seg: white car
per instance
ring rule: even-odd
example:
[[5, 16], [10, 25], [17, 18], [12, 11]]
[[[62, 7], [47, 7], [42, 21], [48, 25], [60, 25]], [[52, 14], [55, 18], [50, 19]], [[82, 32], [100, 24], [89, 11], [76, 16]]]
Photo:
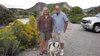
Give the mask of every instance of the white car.
[[86, 17], [82, 19], [81, 24], [84, 29], [94, 30], [92, 31], [96, 32], [100, 32], [100, 13], [99, 13], [94, 17]]

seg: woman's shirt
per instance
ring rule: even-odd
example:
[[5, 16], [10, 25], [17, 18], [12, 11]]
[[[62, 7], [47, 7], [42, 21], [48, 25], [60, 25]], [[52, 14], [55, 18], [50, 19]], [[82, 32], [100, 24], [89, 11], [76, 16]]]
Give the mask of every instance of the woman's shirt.
[[52, 23], [52, 17], [48, 16], [47, 18], [44, 18], [44, 16], [40, 16], [38, 19], [38, 27], [40, 32], [52, 32], [52, 25], [53, 21]]

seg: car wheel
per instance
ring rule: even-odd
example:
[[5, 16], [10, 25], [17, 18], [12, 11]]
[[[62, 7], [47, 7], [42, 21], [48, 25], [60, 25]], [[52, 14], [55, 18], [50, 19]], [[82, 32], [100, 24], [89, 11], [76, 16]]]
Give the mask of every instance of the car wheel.
[[100, 33], [100, 25], [98, 24], [94, 25], [94, 29], [93, 27], [94, 32], [98, 33], [99, 31]]

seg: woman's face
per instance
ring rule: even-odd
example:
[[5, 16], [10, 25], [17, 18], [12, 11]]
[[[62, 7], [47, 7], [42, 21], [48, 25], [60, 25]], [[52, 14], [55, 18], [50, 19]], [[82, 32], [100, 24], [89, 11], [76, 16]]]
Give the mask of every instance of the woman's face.
[[44, 15], [48, 15], [48, 10], [44, 10]]

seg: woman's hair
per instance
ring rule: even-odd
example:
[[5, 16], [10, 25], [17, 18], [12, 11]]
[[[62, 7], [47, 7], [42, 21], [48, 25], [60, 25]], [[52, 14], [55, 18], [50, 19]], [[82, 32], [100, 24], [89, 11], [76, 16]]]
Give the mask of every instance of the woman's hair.
[[47, 7], [43, 7], [41, 14], [43, 16], [44, 15], [44, 11], [47, 10], [48, 12], [48, 16], [49, 14], [49, 9]]

